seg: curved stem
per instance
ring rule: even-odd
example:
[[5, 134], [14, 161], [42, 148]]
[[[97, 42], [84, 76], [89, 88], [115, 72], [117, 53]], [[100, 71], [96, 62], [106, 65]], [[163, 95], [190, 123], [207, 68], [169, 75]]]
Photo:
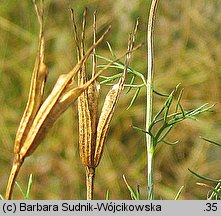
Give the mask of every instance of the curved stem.
[[[152, 120], [153, 104], [152, 106], [153, 100], [153, 73], [154, 61], [153, 44], [153, 40], [154, 22], [157, 8], [158, 0], [153, 0], [151, 4], [151, 6], [149, 16], [147, 34], [147, 61], [148, 65], [147, 78], [146, 92], [147, 96], [146, 109], [146, 131], [149, 131], [149, 128], [151, 124]], [[153, 173], [153, 159], [154, 151], [153, 140], [149, 133], [146, 133], [147, 158], [148, 162], [147, 170], [148, 180], [148, 198], [150, 199], [154, 199], [154, 192], [153, 188], [154, 184]]]
[[87, 195], [87, 200], [93, 200], [94, 190], [94, 184], [95, 172], [95, 168], [90, 167], [86, 167], [86, 179]]
[[13, 163], [12, 167], [8, 181], [7, 187], [6, 190], [5, 198], [6, 200], [10, 200], [12, 196], [13, 190], [15, 183], [16, 178], [19, 172], [21, 166], [23, 162], [23, 161], [15, 159]]

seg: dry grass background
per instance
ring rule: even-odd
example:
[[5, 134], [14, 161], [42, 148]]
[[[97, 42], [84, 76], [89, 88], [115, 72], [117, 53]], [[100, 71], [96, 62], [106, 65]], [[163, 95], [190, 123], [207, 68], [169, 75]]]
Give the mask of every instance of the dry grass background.
[[[155, 32], [155, 88], [161, 92], [169, 92], [176, 84], [181, 83], [184, 88], [183, 104], [185, 108], [196, 107], [204, 103], [216, 104], [213, 113], [203, 115], [196, 121], [186, 121], [177, 127], [169, 137], [173, 140], [180, 139], [180, 144], [175, 147], [160, 144], [156, 157], [155, 171], [157, 199], [173, 199], [181, 186], [186, 186], [180, 199], [205, 199], [208, 189], [195, 185], [198, 180], [186, 169], [190, 168], [203, 175], [216, 178], [220, 178], [221, 149], [210, 145], [199, 138], [200, 135], [220, 142], [221, 116], [220, 110], [221, 42], [221, 6], [219, 0], [208, 1], [203, 0], [160, 1]], [[2, 1], [0, 3], [0, 139], [0, 194], [4, 194], [13, 156], [13, 149], [15, 134], [27, 100], [29, 86], [37, 48], [38, 24], [32, 1]], [[129, 5], [127, 0], [111, 1], [90, 0], [72, 1], [46, 0], [46, 62], [49, 68], [49, 76], [47, 86], [48, 91], [55, 81], [59, 74], [68, 72], [76, 62], [76, 53], [73, 39], [69, 8], [73, 7], [79, 19], [86, 5], [91, 16], [94, 10], [98, 10], [98, 27], [100, 31], [111, 22], [113, 27], [108, 39], [117, 53], [121, 53], [126, 49], [128, 33], [131, 29], [138, 15], [141, 21], [138, 32], [137, 42], [145, 41], [146, 21], [149, 4], [144, 0], [133, 0]], [[84, 168], [80, 163], [78, 145], [77, 109], [75, 103], [58, 121], [34, 154], [25, 161], [17, 180], [23, 189], [27, 186], [28, 176], [33, 172], [34, 178], [31, 199], [85, 199], [86, 195]], [[130, 199], [130, 195], [122, 178], [124, 173], [132, 187], [139, 184], [143, 199], [145, 198], [146, 182], [146, 159], [144, 135], [132, 129], [131, 124], [144, 128], [145, 94], [144, 88], [131, 109], [126, 110], [133, 93], [127, 94], [123, 93], [114, 116], [101, 163], [97, 170], [95, 185], [95, 199], [104, 199], [106, 190], [110, 189], [110, 199]], [[132, 66], [145, 74], [146, 68], [145, 46], [133, 55]], [[163, 102], [162, 98], [155, 96], [154, 111], [158, 110]], [[110, 56], [104, 43], [98, 50], [99, 54]], [[21, 200], [22, 196], [15, 186], [14, 198]], [[88, 28], [87, 33], [88, 41], [90, 44], [92, 35]], [[106, 92], [110, 87], [102, 86], [102, 91]]]

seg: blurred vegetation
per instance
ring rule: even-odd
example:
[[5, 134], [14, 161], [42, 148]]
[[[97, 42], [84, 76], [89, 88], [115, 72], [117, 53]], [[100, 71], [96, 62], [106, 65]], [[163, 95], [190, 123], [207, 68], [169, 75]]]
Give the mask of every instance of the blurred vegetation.
[[[221, 142], [221, 106], [220, 102], [221, 80], [221, 5], [219, 0], [171, 0], [169, 1], [160, 1], [155, 32], [155, 90], [168, 94], [179, 82], [184, 89], [183, 106], [187, 109], [199, 106], [205, 103], [216, 104], [213, 113], [203, 115], [196, 121], [188, 120], [176, 127], [170, 136], [172, 140], [180, 140], [180, 144], [176, 146], [159, 145], [155, 164], [156, 194], [158, 199], [174, 199], [180, 187], [185, 186], [179, 199], [205, 199], [209, 189], [195, 184], [202, 181], [189, 172], [188, 168], [204, 176], [215, 178], [220, 178], [221, 149], [208, 144], [198, 136], [209, 138]], [[7, 181], [12, 162], [14, 140], [18, 125], [26, 104], [31, 76], [36, 54], [38, 33], [38, 24], [32, 1], [28, 0], [23, 1], [13, 0], [9, 1], [1, 0], [0, 5], [0, 147], [0, 194], [4, 194]], [[128, 34], [131, 30], [136, 18], [140, 16], [140, 24], [136, 43], [145, 41], [146, 35], [146, 21], [150, 1], [142, 0], [132, 0], [129, 5], [127, 0], [110, 1], [93, 0], [71, 1], [45, 0], [46, 12], [45, 32], [46, 36], [46, 62], [49, 68], [49, 76], [47, 86], [47, 91], [51, 89], [59, 74], [68, 72], [76, 62], [76, 54], [69, 11], [70, 6], [74, 9], [80, 21], [85, 6], [89, 9], [88, 17], [92, 17], [93, 11], [98, 10], [98, 32], [102, 32], [105, 26], [112, 23], [112, 30], [107, 39], [116, 53], [121, 53], [126, 50]], [[80, 162], [78, 150], [78, 132], [76, 103], [58, 121], [34, 154], [25, 161], [17, 180], [22, 188], [27, 188], [29, 175], [33, 173], [33, 184], [30, 199], [85, 199], [86, 195], [84, 169]], [[144, 128], [145, 98], [145, 91], [142, 89], [135, 103], [130, 109], [126, 110], [133, 95], [133, 90], [128, 94], [123, 93], [114, 116], [101, 163], [96, 173], [95, 194], [95, 199], [105, 199], [106, 191], [110, 190], [110, 199], [130, 199], [130, 194], [122, 177], [123, 173], [132, 187], [140, 186], [141, 198], [146, 198], [146, 159], [145, 136], [131, 127], [133, 125]], [[132, 67], [146, 74], [146, 46], [133, 54]], [[163, 98], [154, 96], [154, 109], [156, 113], [163, 104]], [[104, 42], [99, 48], [98, 54], [111, 57], [107, 47]], [[92, 42], [92, 37], [89, 18], [87, 29], [87, 35], [88, 47]], [[15, 199], [22, 199], [19, 188], [15, 187], [14, 194]], [[111, 87], [103, 85], [102, 92], [104, 93]], [[106, 74], [115, 72], [111, 71]]]

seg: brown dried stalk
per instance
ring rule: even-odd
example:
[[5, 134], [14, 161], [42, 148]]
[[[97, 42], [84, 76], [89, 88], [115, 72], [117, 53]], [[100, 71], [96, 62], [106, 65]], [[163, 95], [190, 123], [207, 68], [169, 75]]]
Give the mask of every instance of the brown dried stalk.
[[[100, 118], [98, 118], [98, 104], [99, 90], [98, 85], [95, 80], [84, 93], [79, 96], [78, 101], [79, 129], [79, 143], [80, 155], [82, 162], [86, 169], [86, 177], [87, 195], [87, 199], [89, 200], [93, 199], [94, 185], [95, 170], [99, 163], [101, 159], [105, 141], [112, 117], [118, 100], [121, 92], [124, 86], [125, 78], [127, 71], [130, 62], [131, 56], [134, 46], [135, 35], [137, 30], [138, 25], [138, 21], [137, 21], [133, 31], [129, 37], [127, 54], [126, 55], [125, 68], [123, 72], [122, 76], [117, 84], [110, 90], [105, 99], [103, 107], [101, 113]], [[84, 52], [84, 38], [85, 32], [86, 14], [85, 10], [83, 18], [83, 24], [81, 41], [79, 41], [77, 27], [73, 13], [72, 11], [72, 16], [74, 29], [75, 41], [77, 45], [78, 56], [79, 60]], [[82, 85], [86, 80], [87, 75], [86, 72], [86, 64], [80, 72], [78, 78], [78, 84]], [[96, 52], [94, 47], [92, 58], [92, 79], [96, 74], [96, 58], [95, 54]], [[96, 37], [96, 12], [94, 13], [93, 34], [93, 42], [95, 45]]]
[[103, 40], [105, 35], [110, 31], [110, 26], [103, 34], [89, 49], [86, 54], [81, 56], [76, 66], [67, 74], [60, 75], [53, 89], [47, 98], [43, 102], [43, 92], [47, 75], [47, 69], [44, 62], [45, 56], [45, 41], [43, 31], [43, 4], [40, 10], [35, 3], [33, 0], [35, 7], [40, 26], [39, 41], [39, 45], [30, 88], [29, 96], [25, 111], [21, 120], [16, 136], [14, 150], [14, 154], [15, 154], [12, 168], [7, 185], [5, 199], [11, 199], [13, 189], [16, 178], [24, 160], [26, 157], [31, 155], [45, 136], [48, 130], [52, 127], [54, 123], [65, 110], [82, 94], [107, 67], [104, 68], [97, 73], [93, 78], [88, 81], [83, 83], [77, 87], [74, 87], [73, 80], [77, 73], [81, 71], [84, 66], [86, 61], [89, 57], [97, 45]]

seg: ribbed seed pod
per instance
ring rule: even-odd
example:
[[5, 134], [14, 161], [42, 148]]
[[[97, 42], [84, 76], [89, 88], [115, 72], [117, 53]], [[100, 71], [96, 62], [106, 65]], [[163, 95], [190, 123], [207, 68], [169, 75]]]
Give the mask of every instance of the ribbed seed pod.
[[108, 130], [110, 125], [110, 122], [114, 113], [115, 108], [121, 91], [123, 87], [123, 85], [115, 84], [109, 92], [106, 97], [104, 103], [99, 120], [97, 128], [96, 146], [94, 160], [94, 164], [95, 168], [99, 163], [101, 158], [104, 147], [104, 142], [107, 135]]
[[39, 108], [42, 102], [42, 100], [45, 84], [47, 77], [48, 71], [46, 66], [44, 62], [45, 60], [45, 41], [43, 33], [43, 11], [40, 11], [36, 5], [35, 6], [35, 7], [39, 22], [40, 26], [39, 41], [38, 50], [32, 77], [31, 82], [30, 88], [29, 95], [26, 107], [19, 126], [16, 136], [14, 150], [15, 153], [18, 153], [26, 138], [28, 132], [34, 119]]
[[[83, 165], [85, 166], [86, 170], [87, 200], [93, 199], [93, 187], [94, 183], [95, 169], [98, 165], [101, 159], [105, 141], [112, 117], [114, 113], [120, 94], [123, 89], [126, 75], [129, 65], [131, 56], [134, 46], [134, 42], [138, 24], [138, 19], [133, 31], [130, 35], [128, 43], [128, 47], [126, 55], [125, 66], [122, 76], [117, 84], [110, 90], [105, 99], [101, 114], [99, 119], [98, 114], [99, 86], [95, 80], [83, 94], [79, 96], [78, 101], [79, 130], [79, 143], [80, 157]], [[79, 40], [76, 22], [72, 10], [73, 25], [75, 40], [77, 46], [78, 58], [81, 58], [82, 53], [84, 53], [84, 41], [86, 17], [86, 13], [84, 13], [83, 25], [82, 32], [81, 41]], [[85, 65], [79, 74], [78, 79], [78, 84], [81, 85], [86, 82], [87, 76], [87, 72]], [[100, 73], [100, 70], [96, 75], [96, 59], [95, 46], [94, 48], [92, 58], [92, 79]], [[96, 37], [96, 12], [94, 13], [93, 36], [93, 42], [95, 45]], [[108, 68], [113, 62], [112, 62], [105, 67]], [[114, 62], [118, 60], [117, 58]]]
[[[98, 111], [99, 93], [100, 87], [98, 82], [95, 80], [89, 87], [87, 90], [88, 102], [88, 107], [90, 112], [91, 126], [92, 139], [91, 140], [91, 154], [92, 152], [90, 164], [89, 163], [88, 167], [94, 167], [94, 155], [96, 143], [97, 124], [98, 120]], [[94, 48], [92, 56], [92, 78], [95, 76], [96, 72], [96, 48]], [[96, 41], [96, 10], [93, 15], [93, 45]]]
[[[96, 81], [94, 81], [88, 88], [88, 89], [79, 96], [78, 101], [78, 105], [79, 127], [79, 145], [80, 155], [83, 165], [86, 166], [93, 167], [93, 159], [95, 147], [96, 128], [97, 124], [98, 100], [98, 96], [99, 94]], [[84, 52], [85, 35], [86, 15], [86, 10], [85, 10], [83, 18], [81, 41], [79, 40], [76, 22], [72, 12], [73, 24], [74, 28], [75, 40], [77, 46], [78, 56], [79, 59]], [[86, 69], [87, 71], [86, 65], [84, 65], [78, 76], [78, 85], [81, 85], [86, 82]], [[93, 59], [92, 66], [92, 79], [94, 78], [95, 74], [96, 63], [95, 52], [95, 48], [94, 46], [92, 58]], [[94, 22], [93, 26], [94, 38], [93, 44], [97, 43], [96, 42], [96, 13], [94, 13]]]

